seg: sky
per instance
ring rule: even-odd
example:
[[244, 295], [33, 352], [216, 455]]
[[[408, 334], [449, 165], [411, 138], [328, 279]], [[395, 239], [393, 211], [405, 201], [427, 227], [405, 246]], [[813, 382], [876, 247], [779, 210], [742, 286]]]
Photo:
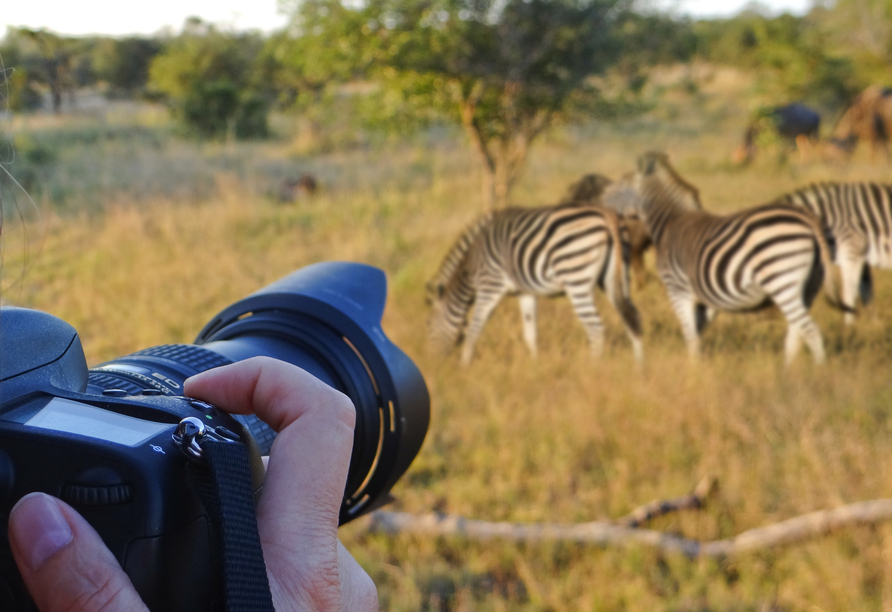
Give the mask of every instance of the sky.
[[[123, 2], [117, 0], [4, 0], [0, 16], [0, 38], [9, 26], [47, 29], [60, 34], [79, 36], [94, 34], [110, 36], [139, 35], [152, 35], [167, 27], [178, 31], [188, 16], [197, 16], [206, 21], [240, 30], [257, 29], [267, 32], [283, 27], [287, 20], [278, 11], [278, 0], [151, 0], [147, 2]], [[652, 0], [659, 6], [673, 9], [675, 13], [703, 17], [728, 16], [735, 14], [747, 4], [749, 0]], [[810, 5], [810, 0], [759, 0], [773, 13], [790, 12], [802, 15]]]

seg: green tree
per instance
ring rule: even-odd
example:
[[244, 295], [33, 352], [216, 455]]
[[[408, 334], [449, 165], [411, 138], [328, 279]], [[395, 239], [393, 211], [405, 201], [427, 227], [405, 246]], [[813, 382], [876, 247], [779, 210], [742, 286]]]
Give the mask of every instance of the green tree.
[[268, 131], [267, 117], [269, 106], [264, 89], [256, 76], [255, 65], [263, 45], [263, 38], [253, 33], [242, 34], [223, 32], [197, 18], [190, 18], [180, 34], [168, 42], [164, 50], [152, 60], [149, 70], [149, 87], [166, 98], [173, 112], [189, 130], [202, 137], [252, 138], [266, 136]]
[[74, 38], [61, 36], [43, 29], [9, 28], [5, 41], [5, 46], [17, 49], [16, 64], [8, 66], [15, 68], [19, 74], [12, 83], [26, 106], [30, 106], [39, 87], [45, 87], [50, 93], [53, 112], [60, 113], [65, 95], [73, 99], [74, 91], [79, 84], [87, 84], [89, 70], [85, 68], [84, 60], [90, 41]]
[[[400, 125], [446, 117], [462, 125], [484, 168], [484, 200], [491, 205], [504, 205], [523, 168], [531, 143], [549, 127], [583, 109], [589, 112], [604, 108], [605, 96], [592, 78], [617, 67], [625, 56], [643, 57], [638, 50], [624, 45], [623, 31], [631, 19], [627, 0], [373, 0], [357, 5], [331, 0], [306, 0], [293, 6], [291, 73], [304, 78], [304, 88], [324, 87], [327, 82], [359, 76], [375, 81], [376, 118], [395, 117]], [[640, 20], [630, 28], [636, 36], [653, 26]]]
[[374, 119], [380, 117], [371, 107], [368, 96], [350, 94], [350, 90], [361, 89], [383, 59], [367, 24], [375, 10], [368, 6], [348, 8], [336, 0], [297, 0], [286, 6], [295, 16], [289, 28], [268, 37], [258, 68], [264, 81], [274, 87], [279, 106], [298, 114], [305, 125], [301, 134], [315, 147], [336, 144], [339, 139], [352, 141], [361, 127], [381, 127]]
[[109, 95], [131, 97], [140, 95], [145, 91], [149, 77], [149, 67], [153, 59], [162, 49], [162, 42], [157, 39], [138, 37], [128, 37], [124, 38], [105, 38], [98, 41], [91, 54], [92, 66], [97, 78], [107, 84]]
[[23, 54], [18, 44], [10, 37], [3, 40], [3, 44], [0, 44], [0, 110], [8, 108], [14, 111], [27, 111], [39, 108], [42, 102], [42, 96], [35, 78], [31, 77], [25, 65]]

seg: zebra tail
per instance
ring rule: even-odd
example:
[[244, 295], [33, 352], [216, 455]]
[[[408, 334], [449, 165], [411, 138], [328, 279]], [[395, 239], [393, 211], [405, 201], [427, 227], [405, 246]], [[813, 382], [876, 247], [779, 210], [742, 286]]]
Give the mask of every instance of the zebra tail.
[[630, 256], [630, 247], [627, 239], [623, 240], [623, 228], [619, 217], [615, 212], [604, 209], [605, 216], [611, 235], [613, 246], [612, 262], [608, 262], [608, 266], [612, 266], [605, 284], [605, 289], [629, 331], [637, 337], [641, 337], [642, 329], [640, 314], [631, 299], [629, 278]]
[[865, 263], [863, 266], [861, 277], [859, 283], [859, 296], [863, 305], [866, 306], [872, 302], [873, 296], [873, 290], [872, 273], [869, 265]]
[[833, 261], [835, 246], [835, 240], [829, 230], [819, 218], [813, 218], [816, 240], [820, 253], [820, 263], [823, 268], [823, 285], [827, 301], [833, 307], [848, 313], [854, 313], [855, 309], [851, 306], [845, 304], [841, 295], [839, 279]]

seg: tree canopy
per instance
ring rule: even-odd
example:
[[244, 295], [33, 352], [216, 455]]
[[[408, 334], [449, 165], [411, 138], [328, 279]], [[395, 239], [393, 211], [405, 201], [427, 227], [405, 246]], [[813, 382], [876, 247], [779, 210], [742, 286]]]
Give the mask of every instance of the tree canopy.
[[149, 88], [164, 95], [175, 115], [183, 120], [184, 124], [203, 137], [264, 137], [268, 131], [267, 120], [268, 104], [256, 79], [254, 67], [263, 45], [262, 37], [252, 34], [236, 34], [224, 32], [196, 18], [190, 18], [180, 34], [168, 42], [163, 51], [153, 59], [149, 71]]
[[548, 127], [583, 109], [591, 112], [603, 106], [604, 97], [590, 78], [616, 66], [629, 50], [623, 39], [623, 29], [632, 19], [627, 0], [374, 0], [355, 7], [336, 0], [307, 0], [294, 6], [291, 44], [278, 47], [296, 88], [318, 92], [331, 80], [365, 78], [374, 82], [372, 101], [376, 122], [405, 126], [437, 120], [455, 121], [463, 126], [484, 168], [484, 196], [487, 202], [503, 204], [523, 167], [530, 144]]

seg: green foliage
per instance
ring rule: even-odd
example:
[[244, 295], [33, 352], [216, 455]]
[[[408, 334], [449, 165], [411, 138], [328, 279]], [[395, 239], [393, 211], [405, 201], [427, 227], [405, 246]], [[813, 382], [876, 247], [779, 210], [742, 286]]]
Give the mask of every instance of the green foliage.
[[88, 53], [94, 43], [93, 39], [84, 39], [61, 36], [46, 30], [35, 30], [24, 28], [10, 28], [4, 40], [4, 55], [8, 54], [12, 60], [7, 67], [15, 67], [21, 71], [16, 84], [17, 103], [23, 109], [35, 107], [36, 92], [47, 89], [51, 96], [53, 110], [58, 113], [61, 109], [63, 98], [72, 95], [76, 88], [92, 84], [95, 79]]
[[371, 23], [376, 13], [374, 3], [351, 9], [336, 0], [308, 0], [291, 4], [292, 20], [291, 27], [271, 37], [265, 52], [280, 68], [278, 84], [291, 87], [297, 91], [318, 90], [331, 81], [347, 82], [363, 76], [380, 60]]
[[6, 42], [0, 46], [0, 111], [8, 109], [15, 111], [26, 111], [35, 109], [40, 107], [42, 100], [41, 94], [34, 79], [29, 74], [28, 69], [23, 66], [22, 54], [19, 48], [15, 45]]
[[251, 138], [267, 136], [269, 132], [267, 118], [268, 105], [265, 99], [257, 94], [245, 94], [240, 92], [240, 88], [229, 79], [223, 78], [212, 82], [196, 82], [183, 103], [182, 116], [189, 128], [202, 137], [211, 138], [222, 135], [230, 135], [240, 138]]
[[697, 51], [697, 38], [691, 22], [685, 19], [676, 19], [660, 14], [643, 14], [631, 11], [624, 14], [619, 29], [619, 36], [622, 42], [622, 52], [620, 68], [627, 76], [633, 77], [643, 69], [656, 65], [690, 61]]
[[265, 137], [268, 133], [267, 116], [269, 106], [261, 83], [256, 77], [255, 62], [261, 52], [263, 41], [258, 35], [225, 33], [195, 18], [190, 18], [180, 35], [170, 41], [164, 50], [152, 60], [149, 70], [151, 88], [165, 97], [174, 113], [188, 130], [201, 137], [210, 138], [230, 137], [247, 138]]
[[144, 92], [149, 76], [149, 67], [152, 60], [162, 49], [161, 40], [138, 37], [128, 37], [119, 39], [101, 39], [91, 53], [92, 65], [97, 78], [108, 85], [110, 94], [116, 96], [137, 96]]
[[694, 27], [698, 37], [698, 51], [707, 60], [714, 63], [741, 67], [756, 74], [761, 88], [769, 97], [779, 101], [804, 99], [827, 108], [837, 108], [847, 103], [866, 83], [857, 77], [853, 58], [832, 52], [825, 34], [807, 19], [786, 14], [772, 18], [746, 12], [732, 19], [697, 22]]
[[383, 76], [395, 76], [397, 85], [404, 85], [407, 80], [418, 79], [418, 86], [408, 89], [419, 103], [429, 98], [431, 107], [450, 108], [456, 119], [463, 110], [462, 104], [477, 99], [473, 117], [489, 135], [505, 135], [513, 130], [512, 125], [545, 113], [550, 120], [566, 109], [572, 93], [585, 85], [588, 77], [603, 72], [617, 61], [623, 49], [616, 32], [617, 16], [627, 8], [619, 0], [601, 0], [593, 2], [553, 2], [516, 0], [508, 2], [444, 0], [432, 3], [393, 1], [382, 6], [381, 16], [375, 21], [394, 25], [378, 34], [387, 41], [385, 61], [388, 69]]

